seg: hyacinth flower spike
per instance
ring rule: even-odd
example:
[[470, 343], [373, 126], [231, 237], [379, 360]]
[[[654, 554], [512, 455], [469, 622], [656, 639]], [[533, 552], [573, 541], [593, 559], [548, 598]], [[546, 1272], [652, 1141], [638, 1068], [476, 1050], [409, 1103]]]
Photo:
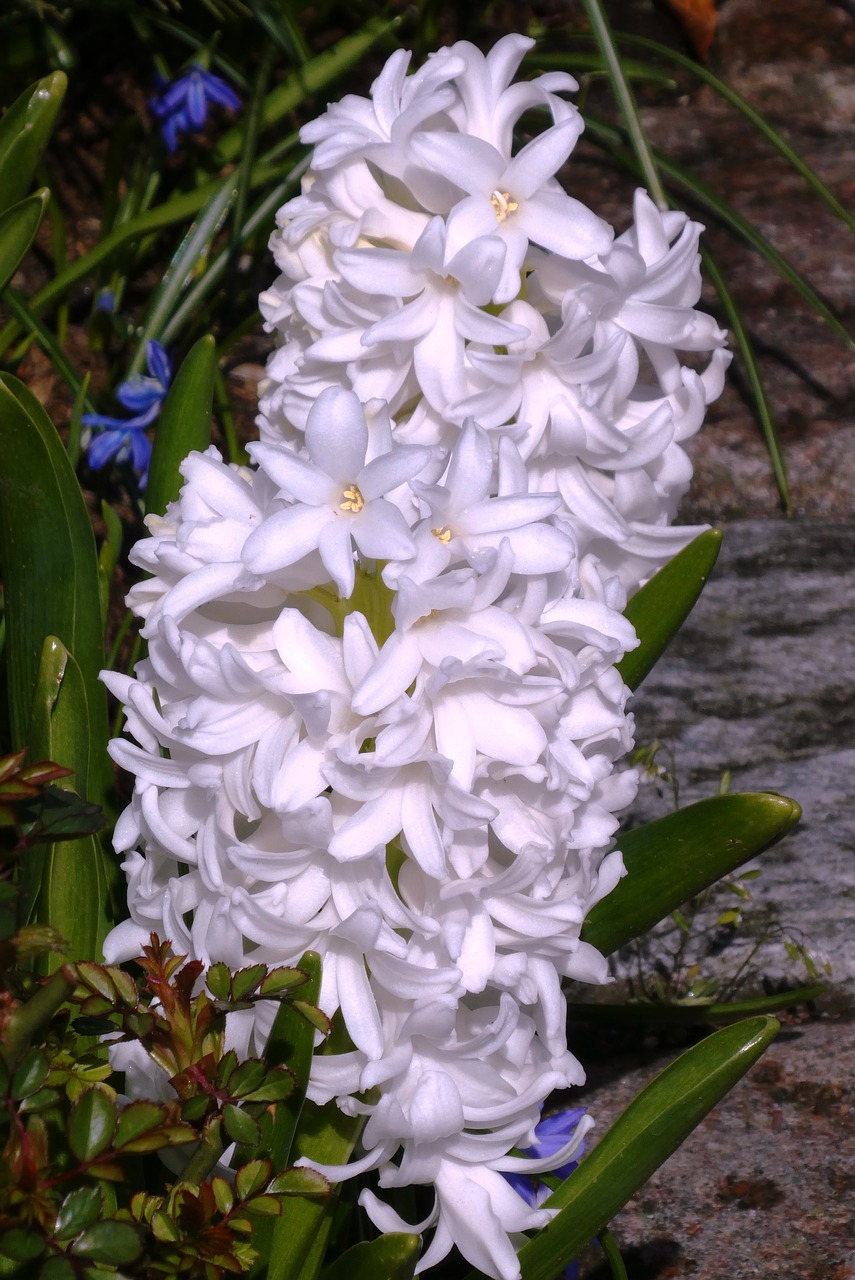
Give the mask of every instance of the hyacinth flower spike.
[[210, 103], [215, 103], [230, 109], [238, 109], [242, 103], [236, 93], [222, 78], [207, 70], [197, 63], [193, 63], [189, 71], [178, 79], [166, 85], [162, 93], [149, 101], [150, 109], [160, 123], [161, 132], [168, 150], [173, 153], [177, 150], [179, 133], [200, 132], [206, 121]]
[[171, 365], [165, 349], [157, 341], [151, 340], [146, 345], [146, 359], [149, 376], [136, 374], [120, 384], [116, 394], [121, 404], [132, 412], [133, 417], [125, 418], [96, 414], [84, 414], [81, 420], [83, 425], [99, 433], [91, 437], [87, 451], [89, 465], [94, 469], [100, 469], [113, 459], [119, 462], [130, 460], [139, 480], [140, 488], [145, 488], [152, 449], [145, 430], [158, 416], [172, 377]]

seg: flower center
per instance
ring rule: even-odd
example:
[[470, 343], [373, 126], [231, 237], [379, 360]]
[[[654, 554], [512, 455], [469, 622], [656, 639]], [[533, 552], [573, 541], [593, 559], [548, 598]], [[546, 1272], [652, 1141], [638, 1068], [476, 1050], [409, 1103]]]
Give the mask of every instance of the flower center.
[[364, 499], [358, 487], [354, 484], [345, 488], [342, 494], [343, 501], [338, 505], [342, 511], [348, 511], [355, 514], [360, 512], [364, 506]]
[[506, 220], [509, 214], [515, 212], [519, 207], [518, 202], [511, 200], [509, 193], [494, 190], [491, 196], [491, 203], [495, 211], [497, 222], [501, 223]]
[[446, 526], [440, 526], [431, 529], [431, 534], [444, 544], [449, 543], [452, 537], [452, 531]]

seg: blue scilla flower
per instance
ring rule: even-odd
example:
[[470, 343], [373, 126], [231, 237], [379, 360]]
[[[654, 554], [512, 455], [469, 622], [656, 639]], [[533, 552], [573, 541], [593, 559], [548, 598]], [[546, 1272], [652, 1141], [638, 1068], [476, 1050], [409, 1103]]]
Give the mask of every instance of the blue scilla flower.
[[[566, 1146], [586, 1112], [586, 1108], [569, 1108], [548, 1116], [540, 1121], [535, 1129], [535, 1141], [533, 1145], [521, 1151], [522, 1155], [536, 1160], [553, 1156]], [[504, 1176], [525, 1201], [536, 1208], [550, 1196], [550, 1189], [535, 1176], [505, 1171]], [[565, 1165], [550, 1171], [553, 1176], [562, 1180], [571, 1174], [578, 1166], [578, 1159], [573, 1159]], [[577, 1280], [578, 1264], [572, 1261], [563, 1273], [564, 1280]], [[585, 1144], [584, 1139], [575, 1152], [579, 1157], [584, 1153]]]
[[176, 151], [179, 132], [198, 132], [204, 125], [211, 102], [233, 109], [239, 108], [241, 104], [238, 96], [225, 81], [195, 62], [189, 71], [178, 79], [166, 86], [160, 95], [150, 100], [149, 107], [160, 123], [161, 132], [167, 147], [172, 154]]
[[81, 417], [81, 423], [99, 434], [93, 434], [87, 448], [88, 463], [93, 469], [100, 469], [112, 458], [121, 463], [129, 459], [138, 475], [140, 488], [145, 488], [152, 447], [144, 431], [158, 416], [172, 376], [171, 364], [164, 348], [152, 339], [146, 343], [146, 359], [149, 376], [136, 374], [120, 384], [116, 394], [119, 402], [133, 413], [129, 419], [97, 414], [86, 414]]

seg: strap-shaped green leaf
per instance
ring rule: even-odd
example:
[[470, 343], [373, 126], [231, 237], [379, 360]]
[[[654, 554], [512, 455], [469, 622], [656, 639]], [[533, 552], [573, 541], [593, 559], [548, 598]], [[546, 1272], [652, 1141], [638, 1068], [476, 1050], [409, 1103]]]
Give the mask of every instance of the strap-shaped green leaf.
[[322, 1272], [322, 1280], [411, 1280], [421, 1251], [421, 1241], [418, 1235], [402, 1233], [387, 1233], [374, 1240], [360, 1242], [347, 1250]]
[[638, 647], [625, 655], [617, 667], [625, 683], [632, 689], [636, 689], [655, 664], [694, 606], [716, 561], [720, 548], [722, 535], [720, 530], [710, 529], [701, 534], [673, 558], [633, 595], [626, 606], [625, 615], [635, 628], [640, 642]]
[[164, 402], [156, 427], [146, 495], [146, 512], [163, 515], [169, 503], [177, 498], [181, 487], [180, 463], [191, 451], [207, 449], [211, 438], [211, 420], [216, 362], [215, 339], [207, 334], [197, 341], [183, 361]]
[[40, 158], [51, 132], [67, 86], [67, 78], [63, 72], [57, 71], [33, 84], [10, 106], [0, 119], [0, 209], [6, 209], [20, 200], [28, 191]]
[[780, 1027], [772, 1018], [755, 1018], [717, 1032], [687, 1051], [655, 1078], [629, 1106], [568, 1179], [553, 1194], [546, 1204], [562, 1211], [519, 1251], [522, 1280], [553, 1280], [673, 1152], [766, 1049]]
[[15, 746], [27, 746], [27, 735], [44, 639], [55, 635], [73, 656], [80, 670], [88, 720], [78, 730], [89, 742], [90, 761], [86, 783], [87, 799], [103, 804], [111, 788], [111, 772], [105, 748], [108, 737], [106, 692], [98, 677], [103, 661], [97, 553], [92, 528], [80, 487], [57, 433], [38, 400], [20, 381], [8, 375], [0, 375], [0, 555], [5, 587], [7, 630], [7, 656], [11, 728]]
[[[276, 1171], [284, 1169], [290, 1160], [292, 1143], [302, 1109], [311, 1069], [315, 1031], [311, 1024], [294, 1009], [290, 1001], [282, 1001], [265, 1049], [265, 1059], [269, 1066], [286, 1065], [296, 1078], [296, 1087], [291, 1097], [277, 1106], [269, 1149], [265, 1153], [271, 1160]], [[308, 980], [297, 989], [302, 1000], [316, 1004], [320, 994], [321, 976], [321, 958], [317, 952], [306, 952], [298, 965], [308, 973]]]
[[48, 188], [41, 189], [5, 210], [0, 216], [0, 289], [4, 288], [14, 274], [30, 247], [40, 224], [49, 199]]
[[[114, 896], [118, 887], [119, 873], [118, 860], [105, 850], [97, 835], [88, 835], [35, 847], [21, 863], [20, 873], [27, 918], [50, 923], [67, 942], [70, 956], [76, 960], [100, 960], [103, 940], [116, 920]], [[44, 642], [27, 738], [31, 756], [36, 759], [52, 759], [74, 770], [73, 776], [57, 785], [68, 787], [85, 796], [89, 789], [93, 743], [88, 732], [89, 705], [80, 668], [70, 653], [55, 636], [48, 636]], [[44, 963], [48, 972], [58, 967], [60, 959], [54, 954]]]
[[793, 799], [772, 793], [738, 793], [708, 798], [621, 835], [619, 843], [628, 873], [609, 894], [591, 910], [582, 929], [581, 938], [607, 955], [655, 925], [682, 904], [781, 838], [795, 825], [802, 811]]

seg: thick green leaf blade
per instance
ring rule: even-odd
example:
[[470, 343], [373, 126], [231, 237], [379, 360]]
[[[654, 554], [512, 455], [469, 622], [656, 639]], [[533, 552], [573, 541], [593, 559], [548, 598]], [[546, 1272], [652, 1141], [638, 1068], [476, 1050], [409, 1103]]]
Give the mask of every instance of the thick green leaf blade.
[[27, 253], [39, 227], [50, 197], [48, 188], [41, 189], [0, 213], [0, 289], [4, 288]]
[[0, 375], [0, 563], [3, 569], [7, 615], [7, 649], [11, 729], [16, 747], [27, 745], [27, 733], [45, 637], [56, 636], [79, 665], [86, 701], [88, 724], [79, 726], [90, 745], [90, 763], [87, 778], [76, 777], [75, 788], [101, 804], [110, 788], [110, 770], [105, 748], [108, 737], [106, 693], [98, 678], [103, 659], [97, 555], [92, 527], [80, 488], [57, 433], [37, 399], [22, 383], [8, 375]]
[[[265, 1059], [269, 1067], [286, 1065], [296, 1078], [295, 1088], [288, 1098], [277, 1103], [263, 1154], [269, 1157], [275, 1170], [283, 1170], [293, 1161], [292, 1146], [303, 1109], [313, 1055], [314, 1029], [286, 1000], [279, 1007], [265, 1050]], [[280, 1269], [278, 1259], [284, 1240], [295, 1251], [292, 1264], [304, 1258], [311, 1242], [310, 1234], [300, 1235], [298, 1221], [306, 1211], [308, 1230], [324, 1218], [323, 1207], [303, 1201], [289, 1206], [286, 1214], [277, 1221], [257, 1224], [255, 1233], [261, 1261], [253, 1270], [252, 1276], [267, 1275], [268, 1280], [291, 1276], [291, 1271], [284, 1266]], [[309, 975], [307, 981], [298, 988], [304, 1000], [315, 1003], [319, 997], [321, 980], [321, 960], [318, 952], [306, 952], [301, 959], [298, 967]]]
[[67, 86], [67, 78], [64, 73], [58, 71], [34, 83], [9, 107], [0, 120], [0, 209], [5, 209], [16, 203], [27, 193], [40, 158], [51, 132]]
[[701, 534], [673, 558], [633, 595], [626, 606], [625, 615], [635, 628], [640, 642], [638, 648], [626, 654], [616, 667], [626, 684], [634, 691], [656, 663], [694, 606], [712, 570], [720, 550], [722, 535], [720, 530], [710, 529]]
[[580, 936], [606, 955], [643, 933], [694, 896], [783, 837], [797, 822], [802, 810], [794, 800], [774, 793], [738, 793], [708, 798], [623, 834], [619, 840], [628, 873], [609, 894], [591, 910]]
[[771, 1018], [755, 1018], [717, 1032], [683, 1054], [653, 1080], [631, 1104], [569, 1178], [553, 1194], [546, 1204], [562, 1211], [520, 1250], [522, 1280], [553, 1280], [593, 1236], [610, 1221], [640, 1186], [663, 1164], [720, 1099], [724, 1097], [767, 1048], [780, 1026]]
[[322, 1273], [322, 1280], [412, 1280], [421, 1249], [420, 1236], [411, 1234], [399, 1233], [387, 1233], [372, 1241], [360, 1242], [344, 1252]]
[[208, 447], [211, 437], [211, 420], [216, 362], [215, 340], [210, 334], [197, 341], [183, 361], [164, 402], [156, 427], [146, 495], [146, 513], [163, 515], [169, 503], [177, 498], [181, 487], [180, 463], [192, 450], [202, 451]]

